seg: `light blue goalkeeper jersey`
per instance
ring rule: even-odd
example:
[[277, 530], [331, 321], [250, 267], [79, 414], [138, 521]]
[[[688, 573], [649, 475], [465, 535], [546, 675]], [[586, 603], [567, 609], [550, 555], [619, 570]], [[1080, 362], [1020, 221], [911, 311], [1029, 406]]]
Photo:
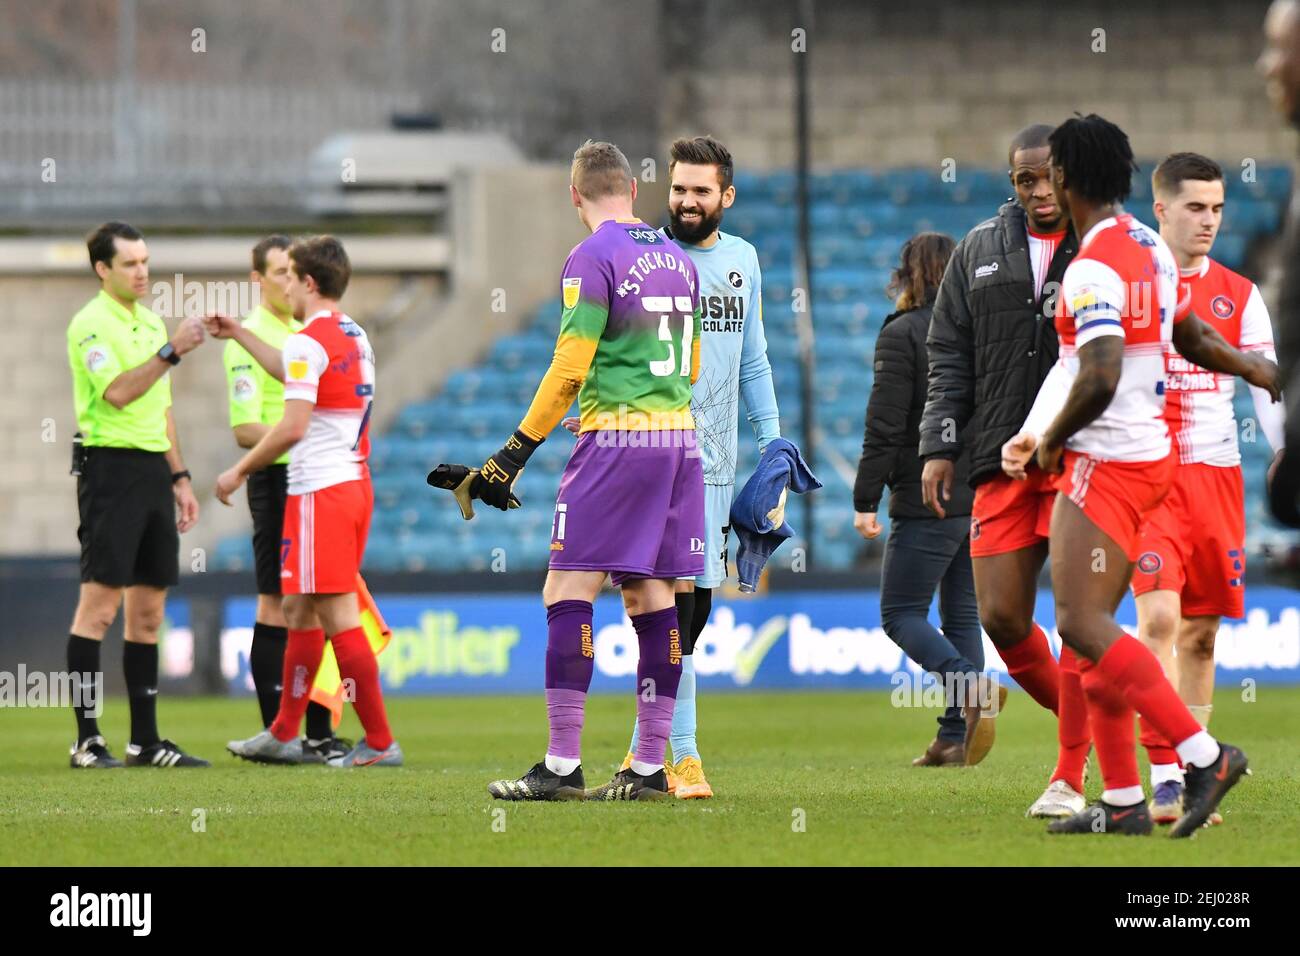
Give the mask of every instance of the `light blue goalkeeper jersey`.
[[706, 485], [732, 485], [736, 483], [739, 401], [743, 397], [747, 414], [761, 449], [780, 435], [779, 416], [762, 320], [761, 273], [756, 250], [749, 242], [721, 231], [717, 243], [706, 249], [678, 241], [698, 268], [702, 317], [700, 376], [693, 387], [691, 403]]

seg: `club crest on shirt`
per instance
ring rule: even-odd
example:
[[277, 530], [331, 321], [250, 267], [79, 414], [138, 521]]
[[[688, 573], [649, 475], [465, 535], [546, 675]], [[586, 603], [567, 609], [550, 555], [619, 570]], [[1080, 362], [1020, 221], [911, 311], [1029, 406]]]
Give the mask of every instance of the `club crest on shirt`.
[[1235, 303], [1224, 295], [1216, 295], [1211, 302], [1211, 309], [1216, 317], [1222, 319], [1227, 319], [1231, 317], [1235, 311]]
[[93, 347], [85, 353], [85, 363], [88, 370], [92, 373], [96, 372], [104, 366], [108, 360], [108, 356], [106, 351], [99, 347]]
[[575, 307], [579, 301], [581, 284], [581, 277], [569, 277], [562, 280], [562, 287], [563, 305], [565, 309], [571, 309]]
[[1142, 554], [1137, 561], [1137, 569], [1144, 573], [1151, 574], [1159, 572], [1162, 567], [1162, 560], [1158, 554], [1149, 551]]
[[732, 270], [728, 272], [727, 279], [728, 283], [735, 289], [742, 289], [744, 282], [744, 278], [742, 273], [737, 270]]
[[234, 400], [238, 402], [243, 402], [249, 400], [253, 395], [255, 391], [255, 384], [250, 374], [240, 374], [234, 380], [232, 384], [232, 395]]

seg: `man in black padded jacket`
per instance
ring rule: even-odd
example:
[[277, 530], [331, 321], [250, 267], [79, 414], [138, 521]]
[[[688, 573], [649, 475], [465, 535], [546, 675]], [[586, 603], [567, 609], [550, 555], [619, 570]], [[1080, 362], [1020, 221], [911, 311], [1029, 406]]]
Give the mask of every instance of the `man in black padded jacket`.
[[1045, 793], [1029, 808], [1032, 816], [1069, 816], [1083, 809], [1083, 773], [1090, 744], [1082, 688], [1074, 659], [1068, 652], [1059, 667], [1043, 630], [1033, 621], [1038, 578], [1047, 554], [1047, 537], [1055, 491], [1049, 477], [1036, 468], [1025, 482], [1012, 481], [1001, 470], [1001, 445], [1018, 432], [1058, 354], [1054, 322], [1056, 293], [1066, 268], [1077, 252], [1077, 239], [1055, 198], [1049, 176], [1047, 138], [1053, 127], [1039, 124], [1018, 132], [1009, 149], [1010, 178], [1017, 194], [992, 218], [972, 229], [954, 251], [936, 299], [927, 342], [929, 355], [928, 397], [920, 428], [923, 500], [938, 516], [945, 514], [955, 478], [954, 459], [969, 445], [969, 484], [975, 489], [970, 532], [970, 549], [980, 621], [1018, 684], [1042, 706], [1060, 715], [1059, 697], [1065, 693], [1067, 720], [1061, 720], [1058, 762]]

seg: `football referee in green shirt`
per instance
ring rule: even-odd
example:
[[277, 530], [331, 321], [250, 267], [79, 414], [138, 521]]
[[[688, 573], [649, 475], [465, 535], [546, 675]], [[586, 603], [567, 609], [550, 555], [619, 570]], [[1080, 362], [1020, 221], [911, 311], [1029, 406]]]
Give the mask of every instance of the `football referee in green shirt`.
[[[102, 638], [124, 603], [125, 635], [123, 662], [130, 709], [130, 738], [125, 751], [127, 766], [208, 767], [208, 762], [188, 755], [157, 731], [158, 634], [163, 618], [166, 589], [178, 583], [179, 532], [188, 531], [197, 521], [198, 506], [180, 451], [171, 409], [170, 370], [205, 338], [199, 318], [184, 318], [170, 340], [162, 320], [138, 301], [149, 289], [148, 250], [141, 234], [128, 224], [108, 221], [87, 237], [90, 263], [101, 284], [100, 292], [74, 316], [66, 331], [77, 419], [84, 444], [74, 457], [80, 520], [81, 586], [67, 650], [68, 668], [73, 675], [99, 674]], [[109, 751], [85, 697], [83, 683], [82, 707], [74, 709], [78, 730], [70, 761], [72, 768], [109, 768], [123, 766]]]
[[[237, 338], [228, 339], [224, 352], [231, 425], [237, 445], [250, 449], [284, 416], [284, 383], [265, 369], [240, 341], [246, 342], [256, 353], [265, 352], [247, 337], [251, 335], [279, 353], [289, 335], [301, 329], [286, 295], [290, 267], [288, 235], [270, 235], [253, 246], [251, 280], [260, 287], [260, 304], [246, 316]], [[289, 454], [285, 453], [279, 460], [248, 477], [247, 494], [253, 525], [253, 546], [258, 598], [249, 662], [264, 727], [269, 727], [276, 717], [280, 703], [287, 632], [281, 597], [281, 552]], [[313, 701], [307, 705], [304, 754], [321, 761], [346, 754], [352, 744], [333, 736], [330, 709]]]

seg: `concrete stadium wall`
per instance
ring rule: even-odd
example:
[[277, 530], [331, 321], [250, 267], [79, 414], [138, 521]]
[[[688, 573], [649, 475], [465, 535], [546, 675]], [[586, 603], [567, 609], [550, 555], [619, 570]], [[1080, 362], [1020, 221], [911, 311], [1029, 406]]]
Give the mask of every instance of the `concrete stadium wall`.
[[[727, 142], [742, 169], [790, 166], [794, 158], [791, 29], [806, 28], [811, 82], [813, 163], [825, 167], [918, 165], [938, 168], [944, 158], [984, 166], [1004, 164], [1010, 136], [1030, 122], [1059, 122], [1075, 111], [1100, 113], [1126, 129], [1139, 156], [1159, 157], [1175, 150], [1198, 150], [1228, 162], [1245, 158], [1289, 162], [1296, 154], [1297, 138], [1273, 112], [1254, 64], [1260, 50], [1266, 0], [1148, 0], [1139, 4], [1103, 3], [1052, 4], [1035, 0], [915, 0], [906, 4], [818, 2], [813, 23], [799, 24], [794, 4], [779, 6], [725, 0], [707, 5], [687, 26], [693, 42], [680, 44], [662, 118], [663, 141], [708, 130]], [[1105, 52], [1092, 52], [1101, 35], [1104, 30]]]
[[[92, 277], [0, 277], [0, 324], [12, 349], [4, 377], [8, 399], [0, 405], [0, 492], [0, 552], [10, 554], [64, 553], [77, 550], [75, 479], [68, 474], [71, 437], [76, 428], [65, 332], [72, 315], [98, 291]], [[222, 342], [207, 341], [172, 373], [173, 405], [181, 445], [205, 510], [202, 530], [220, 524], [222, 508], [209, 496], [216, 474], [234, 460], [236, 449], [228, 426], [225, 378], [221, 360]], [[348, 291], [347, 306], [361, 321], [382, 306], [399, 282], [396, 276], [357, 276]], [[232, 277], [189, 272], [186, 281], [226, 280]], [[187, 547], [199, 545], [207, 536], [198, 529], [184, 540]], [[152, 280], [169, 280], [172, 274], [156, 268]]]
[[[450, 246], [452, 259], [447, 274], [416, 274], [417, 288], [407, 289], [412, 274], [375, 271], [355, 275], [343, 302], [350, 313], [374, 333], [380, 388], [373, 427], [382, 431], [405, 403], [432, 395], [453, 370], [480, 362], [496, 337], [518, 330], [543, 302], [559, 297], [559, 273], [570, 249], [586, 235], [568, 198], [568, 165], [534, 164], [507, 172], [465, 172], [456, 183]], [[51, 275], [0, 275], [0, 322], [14, 351], [3, 375], [9, 398], [0, 407], [0, 554], [66, 554], [77, 550], [75, 480], [68, 473], [69, 445], [75, 424], [65, 333], [70, 318], [98, 289], [92, 277], [59, 273]], [[193, 472], [202, 510], [200, 524], [183, 539], [182, 566], [189, 567], [192, 548], [212, 549], [223, 536], [245, 530], [250, 522], [241, 492], [234, 508], [225, 509], [210, 496], [215, 477], [238, 454], [229, 429], [220, 343], [206, 342], [172, 374], [174, 410], [186, 462]], [[666, 183], [646, 183], [637, 207], [644, 219], [657, 222], [666, 198]], [[244, 275], [189, 269], [183, 281], [224, 282]], [[171, 282], [175, 270], [164, 257], [154, 256], [152, 282]], [[397, 295], [412, 300], [396, 317], [386, 312]]]

